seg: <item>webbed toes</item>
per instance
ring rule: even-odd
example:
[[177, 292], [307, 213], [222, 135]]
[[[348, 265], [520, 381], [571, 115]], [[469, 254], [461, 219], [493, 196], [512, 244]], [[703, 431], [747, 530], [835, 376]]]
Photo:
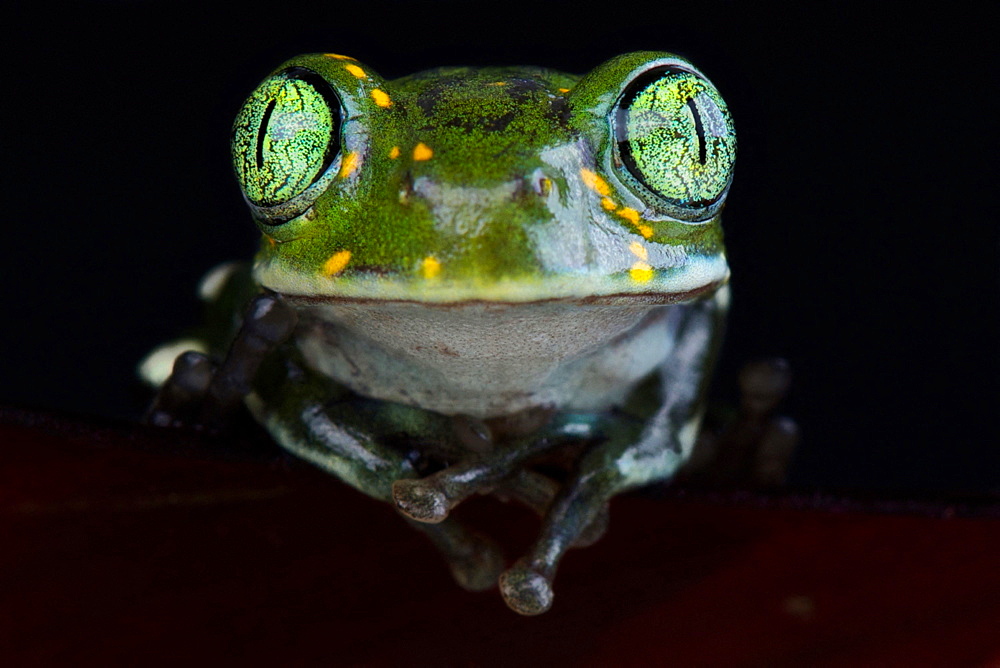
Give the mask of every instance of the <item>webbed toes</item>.
[[527, 566], [524, 560], [520, 560], [512, 567], [500, 575], [499, 584], [504, 600], [511, 609], [523, 615], [537, 615], [545, 612], [551, 607], [553, 599], [553, 592], [551, 583], [548, 578]]
[[392, 496], [397, 509], [406, 516], [417, 521], [427, 523], [439, 523], [447, 518], [451, 505], [444, 493], [423, 481], [411, 479], [402, 479], [394, 482], [392, 486]]

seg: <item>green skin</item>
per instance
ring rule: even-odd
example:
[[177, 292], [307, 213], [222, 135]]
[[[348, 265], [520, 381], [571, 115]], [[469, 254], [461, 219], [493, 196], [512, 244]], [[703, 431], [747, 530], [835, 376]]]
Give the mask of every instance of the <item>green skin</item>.
[[[731, 120], [719, 95], [695, 67], [670, 53], [642, 52], [615, 57], [581, 78], [539, 68], [443, 68], [388, 82], [354, 59], [328, 54], [302, 55], [281, 65], [242, 109], [234, 130], [234, 160], [245, 196], [264, 237], [252, 270], [234, 271], [213, 295], [217, 322], [232, 323], [232, 305], [252, 299], [239, 333], [223, 325], [205, 337], [223, 362], [206, 391], [180, 363], [160, 396], [183, 386], [215, 408], [242, 397], [280, 444], [375, 498], [391, 502], [440, 548], [460, 585], [476, 591], [498, 583], [509, 606], [525, 615], [548, 610], [557, 563], [567, 549], [594, 541], [603, 531], [610, 497], [627, 489], [669, 478], [692, 449], [702, 398], [725, 310], [727, 270], [719, 216], [731, 175], [735, 144]], [[493, 494], [532, 506], [543, 518], [539, 539], [529, 553], [505, 570], [497, 545], [448, 516], [452, 508], [474, 493]], [[288, 71], [317, 75], [330, 84], [340, 131], [329, 131], [331, 114], [296, 114], [292, 125], [281, 126], [281, 113], [302, 110], [273, 100]], [[562, 380], [550, 387], [526, 370], [515, 370], [518, 346], [535, 319], [553, 322], [550, 371]], [[287, 153], [275, 142], [292, 135], [309, 139], [300, 153]], [[560, 484], [533, 468], [540, 460], [567, 471]], [[295, 80], [304, 98], [322, 101], [323, 96]], [[596, 339], [572, 346], [585, 324]], [[425, 344], [392, 348], [394, 330], [402, 340]], [[503, 393], [489, 389], [494, 376], [509, 384]], [[650, 117], [656, 128], [640, 139], [637, 134]], [[620, 374], [593, 371], [610, 366], [628, 368]], [[317, 128], [313, 135], [288, 133], [292, 128]], [[181, 413], [160, 403], [152, 413]], [[632, 114], [615, 128], [623, 106]]]

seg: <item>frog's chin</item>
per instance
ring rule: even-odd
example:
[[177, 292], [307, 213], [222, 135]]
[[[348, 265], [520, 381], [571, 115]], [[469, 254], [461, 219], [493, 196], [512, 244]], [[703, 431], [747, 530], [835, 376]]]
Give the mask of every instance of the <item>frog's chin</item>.
[[706, 258], [667, 270], [622, 272], [607, 276], [581, 275], [564, 275], [482, 281], [448, 280], [440, 277], [428, 278], [410, 278], [346, 272], [333, 278], [305, 275], [276, 264], [262, 263], [255, 265], [254, 275], [258, 283], [265, 288], [285, 296], [310, 300], [351, 301], [400, 301], [432, 304], [481, 303], [513, 304], [546, 301], [570, 301], [596, 304], [633, 303], [668, 304], [689, 301], [713, 292], [728, 281], [729, 271], [724, 257]]

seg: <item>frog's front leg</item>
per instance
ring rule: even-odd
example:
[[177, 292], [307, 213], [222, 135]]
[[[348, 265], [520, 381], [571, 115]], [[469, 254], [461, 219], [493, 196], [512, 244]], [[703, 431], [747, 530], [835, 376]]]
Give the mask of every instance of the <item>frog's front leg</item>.
[[[406, 406], [363, 398], [309, 369], [293, 345], [287, 344], [261, 370], [261, 375], [248, 402], [256, 417], [285, 449], [331, 473], [367, 495], [391, 503], [393, 484], [416, 476], [421, 460], [428, 451], [448, 454], [451, 422], [444, 416]], [[409, 523], [425, 534], [444, 556], [457, 583], [469, 591], [481, 591], [495, 586], [504, 565], [501, 550], [491, 538], [467, 528], [456, 520], [448, 519], [438, 524]]]
[[241, 326], [232, 341], [222, 364], [217, 369], [205, 353], [190, 351], [177, 358], [171, 374], [162, 385], [147, 414], [146, 421], [157, 426], [165, 426], [190, 422], [199, 427], [218, 430], [225, 426], [231, 414], [249, 393], [262, 363], [268, 355], [292, 335], [298, 320], [296, 311], [277, 294], [265, 293], [252, 298], [246, 310]]
[[701, 417], [698, 409], [705, 385], [705, 370], [715, 352], [722, 309], [719, 298], [688, 306], [675, 331], [676, 348], [658, 371], [658, 407], [647, 415], [606, 414], [592, 427], [605, 438], [583, 455], [546, 515], [539, 538], [527, 555], [500, 576], [501, 592], [510, 607], [521, 614], [532, 615], [544, 612], [551, 606], [553, 598], [552, 583], [560, 559], [603, 511], [612, 497], [626, 490], [670, 478], [691, 452]]
[[[473, 494], [490, 491], [510, 477], [529, 460], [580, 438], [574, 434], [570, 435], [548, 428], [545, 436], [531, 435], [500, 443], [489, 452], [469, 455], [461, 461], [441, 471], [420, 479], [397, 480], [393, 485], [392, 495], [397, 508], [407, 517], [423, 523], [437, 523], [443, 521], [454, 507]], [[518, 494], [527, 484], [522, 480], [520, 485], [512, 488], [511, 493], [520, 499], [524, 495]], [[529, 506], [547, 505], [546, 500], [531, 500]]]

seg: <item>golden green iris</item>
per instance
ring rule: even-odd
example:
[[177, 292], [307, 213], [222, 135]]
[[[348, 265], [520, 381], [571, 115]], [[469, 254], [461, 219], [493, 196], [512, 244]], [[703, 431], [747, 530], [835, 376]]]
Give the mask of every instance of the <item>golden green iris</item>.
[[725, 191], [730, 179], [736, 151], [736, 140], [732, 119], [722, 98], [709, 82], [692, 72], [668, 66], [652, 70], [637, 78], [625, 92], [618, 110], [616, 131], [620, 154], [629, 172], [646, 187], [675, 204], [694, 208], [705, 207], [716, 201]]
[[273, 206], [287, 201], [303, 192], [322, 175], [336, 153], [338, 142], [340, 116], [336, 96], [321, 77], [304, 68], [294, 68], [267, 78], [247, 99], [237, 117], [233, 127], [232, 153], [235, 170], [244, 193], [253, 204], [264, 207]]

